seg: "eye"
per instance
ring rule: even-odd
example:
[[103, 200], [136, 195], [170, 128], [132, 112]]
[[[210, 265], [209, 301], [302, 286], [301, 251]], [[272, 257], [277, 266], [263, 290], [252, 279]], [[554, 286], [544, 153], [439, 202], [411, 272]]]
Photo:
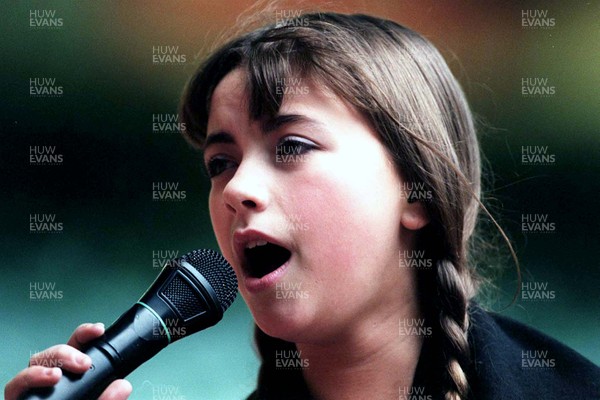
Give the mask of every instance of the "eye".
[[221, 155], [217, 155], [210, 158], [206, 163], [206, 168], [209, 178], [213, 178], [219, 175], [225, 171], [229, 169], [237, 167], [236, 162], [227, 157]]
[[287, 136], [280, 139], [276, 146], [275, 153], [276, 151], [276, 158], [279, 160], [283, 158], [287, 158], [291, 160], [295, 158], [298, 158], [315, 149], [318, 147], [315, 143], [305, 138], [297, 136]]

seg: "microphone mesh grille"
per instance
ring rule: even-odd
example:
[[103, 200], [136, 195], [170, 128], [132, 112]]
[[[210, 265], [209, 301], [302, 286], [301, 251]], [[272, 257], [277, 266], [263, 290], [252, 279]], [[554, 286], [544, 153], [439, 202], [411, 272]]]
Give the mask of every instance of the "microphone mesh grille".
[[174, 277], [165, 290], [164, 294], [171, 302], [180, 313], [184, 320], [187, 320], [197, 315], [203, 308], [203, 302], [199, 299], [197, 294], [190, 288], [190, 284], [183, 279], [177, 273]]
[[219, 252], [208, 249], [199, 249], [191, 252], [181, 257], [196, 269], [209, 283], [215, 292], [224, 312], [232, 304], [236, 297], [237, 293], [237, 279], [232, 268]]

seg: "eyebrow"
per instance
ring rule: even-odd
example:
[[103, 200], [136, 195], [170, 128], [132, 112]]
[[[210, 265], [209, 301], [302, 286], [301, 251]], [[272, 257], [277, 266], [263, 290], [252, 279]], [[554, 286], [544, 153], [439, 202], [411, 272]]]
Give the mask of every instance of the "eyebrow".
[[[325, 125], [319, 121], [300, 114], [282, 114], [266, 120], [262, 124], [262, 129], [264, 134], [267, 135], [287, 125], [296, 124], [302, 124], [315, 129], [322, 130], [326, 129]], [[235, 144], [235, 139], [231, 134], [224, 131], [216, 131], [218, 132], [208, 134], [204, 143], [203, 150], [206, 150], [209, 146], [220, 143], [229, 144]]]
[[226, 144], [235, 143], [235, 140], [231, 134], [221, 131], [217, 131], [219, 132], [209, 134], [206, 138], [203, 146], [203, 150], [206, 150], [210, 146], [218, 143], [222, 143]]
[[265, 121], [263, 124], [263, 129], [265, 133], [269, 133], [273, 131], [277, 130], [287, 125], [294, 124], [304, 124], [314, 128], [323, 129], [325, 125], [320, 122], [304, 115], [296, 114], [281, 114], [283, 115], [278, 115]]

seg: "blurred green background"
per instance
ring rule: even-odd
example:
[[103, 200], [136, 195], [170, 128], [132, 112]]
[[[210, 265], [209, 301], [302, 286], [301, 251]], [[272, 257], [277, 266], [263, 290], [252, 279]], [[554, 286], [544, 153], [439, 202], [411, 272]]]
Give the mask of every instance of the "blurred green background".
[[[240, 23], [235, 20], [252, 2], [217, 2], [200, 0], [157, 2], [133, 1], [26, 1], [1, 3], [2, 91], [0, 156], [2, 168], [0, 322], [5, 335], [0, 346], [0, 383], [4, 384], [26, 364], [30, 354], [66, 340], [77, 325], [85, 321], [110, 323], [142, 295], [159, 271], [154, 266], [157, 251], [177, 251], [179, 255], [200, 247], [217, 248], [210, 225], [206, 202], [208, 180], [201, 169], [201, 158], [174, 132], [152, 131], [153, 114], [174, 114], [184, 84], [219, 33]], [[402, 1], [376, 2], [352, 1], [282, 4], [281, 10], [305, 10], [318, 6], [339, 11], [368, 13], [393, 19], [427, 36], [442, 51], [465, 90], [480, 123], [482, 145], [494, 177], [486, 194], [493, 211], [509, 234], [519, 254], [525, 281], [544, 283], [556, 294], [553, 301], [520, 301], [504, 312], [561, 340], [596, 363], [600, 363], [600, 267], [598, 192], [600, 188], [600, 47], [600, 2]], [[219, 325], [173, 345], [129, 376], [135, 388], [131, 399], [150, 399], [154, 390], [175, 390], [186, 399], [241, 399], [254, 388], [258, 364], [251, 341], [252, 320], [245, 305], [239, 297]], [[497, 279], [492, 304], [497, 310], [509, 303], [517, 284], [515, 270], [502, 245], [497, 249], [506, 269]], [[64, 226], [60, 233], [29, 233], [29, 214], [52, 214]], [[180, 202], [152, 201], [153, 182], [174, 182], [187, 194]], [[521, 161], [521, 146], [546, 146], [556, 161], [548, 165], [524, 165]], [[543, 214], [557, 227], [554, 232], [528, 233], [521, 230], [522, 214]], [[31, 97], [30, 78], [54, 78], [64, 93], [57, 97]], [[30, 146], [53, 146], [64, 160], [58, 165], [31, 165]], [[63, 298], [55, 301], [31, 301], [29, 285], [41, 282], [54, 283]], [[30, 26], [31, 10], [53, 10], [63, 26], [51, 28]], [[545, 29], [523, 26], [523, 10], [546, 11], [555, 24]], [[548, 79], [544, 85], [555, 88], [550, 96], [523, 96], [523, 78]], [[176, 46], [181, 64], [154, 64], [152, 55], [155, 46]]]

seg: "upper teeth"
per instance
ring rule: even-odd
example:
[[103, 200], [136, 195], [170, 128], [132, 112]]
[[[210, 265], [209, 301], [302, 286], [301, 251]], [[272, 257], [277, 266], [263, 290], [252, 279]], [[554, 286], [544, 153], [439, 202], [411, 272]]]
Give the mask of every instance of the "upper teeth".
[[256, 241], [251, 241], [246, 244], [246, 248], [250, 249], [259, 246], [263, 246], [267, 244], [268, 242], [264, 240], [260, 240]]

